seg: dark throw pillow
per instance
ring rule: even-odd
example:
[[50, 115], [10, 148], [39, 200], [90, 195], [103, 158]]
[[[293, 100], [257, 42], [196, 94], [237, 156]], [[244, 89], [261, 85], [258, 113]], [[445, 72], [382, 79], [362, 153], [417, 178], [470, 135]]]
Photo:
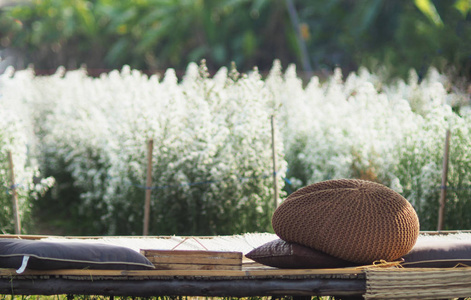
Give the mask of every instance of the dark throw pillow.
[[280, 268], [303, 269], [339, 268], [357, 266], [357, 264], [340, 259], [310, 248], [294, 243], [287, 242], [277, 238], [276, 240], [266, 243], [258, 247], [246, 254], [246, 257], [265, 265]]
[[131, 249], [125, 247], [102, 244], [94, 244], [74, 242], [67, 242], [63, 243], [32, 240], [10, 239], [0, 239], [0, 268], [22, 268], [41, 270], [64, 269], [97, 269], [120, 270], [133, 270], [154, 269], [153, 264], [145, 257], [141, 254]]
[[471, 241], [439, 239], [433, 239], [429, 240], [419, 240], [410, 252], [403, 257], [404, 261], [401, 266], [408, 267], [418, 267], [441, 268], [452, 268], [461, 265], [471, 266]]

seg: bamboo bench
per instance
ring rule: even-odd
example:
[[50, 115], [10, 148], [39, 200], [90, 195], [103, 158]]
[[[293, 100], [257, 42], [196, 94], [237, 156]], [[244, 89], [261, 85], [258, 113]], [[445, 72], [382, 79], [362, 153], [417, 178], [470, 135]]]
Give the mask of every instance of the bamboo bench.
[[[362, 297], [369, 299], [425, 299], [471, 297], [471, 267], [445, 268], [399, 268], [395, 266], [367, 266], [351, 268], [327, 269], [278, 269], [257, 264], [249, 260], [244, 260], [240, 270], [144, 270], [140, 271], [130, 270], [75, 270], [71, 269], [42, 271], [36, 270], [28, 270], [18, 275], [14, 269], [0, 269], [0, 294], [9, 295], [54, 295], [63, 294], [146, 297], [155, 296], [208, 296], [231, 297], [268, 296], [292, 296], [296, 297], [311, 296]], [[37, 236], [23, 236], [20, 238], [42, 238]], [[1, 237], [17, 237], [19, 236], [5, 236]]]

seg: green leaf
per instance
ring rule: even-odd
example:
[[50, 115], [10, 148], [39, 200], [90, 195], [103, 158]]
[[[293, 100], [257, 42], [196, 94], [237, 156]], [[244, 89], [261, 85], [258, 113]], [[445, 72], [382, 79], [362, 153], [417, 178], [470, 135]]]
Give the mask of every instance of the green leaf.
[[171, 33], [171, 29], [174, 25], [173, 20], [167, 18], [153, 28], [148, 29], [143, 36], [140, 42], [138, 43], [137, 48], [139, 52], [144, 52], [150, 49], [160, 42], [163, 37]]
[[435, 6], [434, 5], [431, 1], [432, 0], [414, 0], [415, 5], [416, 5], [423, 14], [427, 17], [437, 26], [442, 27], [443, 23], [440, 16], [437, 11]]
[[188, 56], [189, 57], [189, 61], [197, 62], [204, 58], [206, 54], [207, 52], [208, 54], [208, 48], [205, 46], [199, 46], [190, 52]]
[[216, 45], [215, 45], [212, 50], [212, 55], [215, 61], [219, 63], [219, 64], [223, 64], [227, 57], [226, 51], [224, 46], [220, 44]]
[[125, 56], [126, 51], [128, 47], [128, 43], [127, 39], [123, 38], [120, 38], [112, 47], [108, 53], [106, 55], [105, 60], [111, 64], [114, 65], [119, 64], [120, 61], [123, 56]]
[[270, 1], [266, 0], [255, 0], [252, 5], [251, 10], [259, 11], [263, 9], [266, 5], [268, 5]]
[[471, 8], [471, 0], [457, 0], [454, 5], [454, 7], [462, 13], [463, 17], [466, 17]]
[[255, 34], [252, 30], [247, 30], [244, 35], [243, 38], [243, 51], [246, 56], [250, 57], [255, 53], [257, 46], [257, 38]]

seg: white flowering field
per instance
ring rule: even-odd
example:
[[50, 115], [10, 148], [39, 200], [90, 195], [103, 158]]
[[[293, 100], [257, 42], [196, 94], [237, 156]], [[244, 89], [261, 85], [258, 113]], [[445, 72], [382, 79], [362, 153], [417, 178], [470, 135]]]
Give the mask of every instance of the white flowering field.
[[[441, 181], [442, 156], [446, 128], [452, 129], [446, 226], [451, 229], [471, 229], [471, 198], [471, 157], [470, 113], [466, 109], [468, 96], [452, 90], [447, 78], [432, 70], [422, 82], [412, 73], [408, 82], [382, 83], [380, 77], [362, 70], [343, 79], [339, 69], [324, 82], [314, 76], [305, 87], [293, 66], [284, 71], [276, 61], [267, 79], [262, 78], [256, 70], [245, 76], [223, 68], [210, 77], [204, 65], [190, 64], [183, 78], [179, 81], [171, 68], [162, 77], [145, 75], [128, 67], [94, 78], [88, 76], [86, 70], [68, 71], [59, 70], [52, 76], [35, 76], [31, 70], [9, 71], [0, 76], [0, 177], [6, 191], [0, 195], [2, 206], [0, 228], [5, 232], [11, 231], [12, 225], [9, 219], [11, 202], [7, 180], [6, 151], [13, 150], [19, 181], [23, 218], [34, 207], [45, 218], [63, 220], [55, 224], [77, 234], [141, 234], [146, 176], [146, 143], [150, 138], [154, 140], [150, 234], [224, 234], [271, 230], [270, 220], [274, 207], [270, 116], [275, 115], [279, 192], [282, 198], [297, 188], [321, 180], [340, 178], [361, 178], [380, 182], [403, 194], [418, 211], [423, 229], [435, 229]], [[52, 185], [56, 182], [44, 198], [39, 195]], [[460, 107], [459, 115], [451, 107]]]
[[[0, 213], [0, 233], [13, 233], [14, 227], [12, 189], [16, 189], [18, 200], [18, 209], [21, 213], [24, 225], [27, 226], [31, 216], [32, 200], [37, 199], [53, 184], [54, 180], [50, 177], [41, 179], [37, 163], [34, 158], [30, 155], [29, 140], [32, 136], [28, 134], [30, 129], [17, 114], [13, 106], [7, 102], [0, 101], [0, 202], [1, 206]], [[15, 183], [12, 185], [10, 168], [14, 169]], [[14, 162], [10, 167], [8, 156], [9, 151]]]

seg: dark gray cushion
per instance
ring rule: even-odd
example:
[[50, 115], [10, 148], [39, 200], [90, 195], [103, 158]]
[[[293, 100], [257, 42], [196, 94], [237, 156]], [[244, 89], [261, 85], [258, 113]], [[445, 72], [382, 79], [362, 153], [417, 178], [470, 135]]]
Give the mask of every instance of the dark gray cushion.
[[269, 266], [280, 268], [306, 269], [337, 268], [357, 266], [357, 264], [340, 259], [310, 248], [294, 243], [287, 242], [281, 239], [276, 239], [276, 240], [269, 242], [258, 247], [246, 254], [247, 257], [259, 263]]
[[44, 270], [59, 269], [92, 269], [133, 270], [154, 269], [153, 264], [143, 255], [131, 249], [125, 247], [102, 244], [73, 242], [67, 242], [63, 243], [32, 240], [10, 239], [0, 239], [0, 268], [14, 268], [16, 269], [21, 268], [24, 256], [30, 256], [26, 267], [29, 269]]
[[405, 267], [420, 267], [443, 268], [450, 268], [461, 265], [471, 266], [471, 241], [455, 240], [448, 240], [445, 238], [441, 239], [419, 240], [409, 253], [403, 257], [404, 261], [402, 264]]
[[418, 240], [412, 250], [403, 257], [404, 259], [402, 266], [410, 268], [452, 268], [461, 265], [471, 266], [471, 241], [441, 239], [422, 240]]

